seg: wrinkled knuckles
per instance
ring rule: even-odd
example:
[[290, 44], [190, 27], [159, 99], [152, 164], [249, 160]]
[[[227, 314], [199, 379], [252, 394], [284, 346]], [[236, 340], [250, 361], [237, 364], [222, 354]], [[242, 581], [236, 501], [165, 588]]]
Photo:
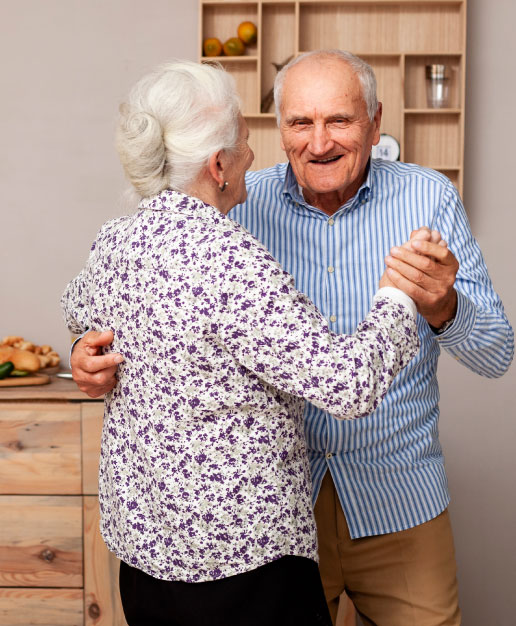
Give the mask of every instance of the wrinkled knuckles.
[[435, 270], [435, 262], [431, 259], [428, 257], [422, 257], [421, 262], [421, 269], [427, 273], [429, 273]]
[[422, 271], [418, 270], [415, 274], [413, 280], [414, 283], [418, 285], [423, 285], [425, 281], [426, 276], [425, 275]]

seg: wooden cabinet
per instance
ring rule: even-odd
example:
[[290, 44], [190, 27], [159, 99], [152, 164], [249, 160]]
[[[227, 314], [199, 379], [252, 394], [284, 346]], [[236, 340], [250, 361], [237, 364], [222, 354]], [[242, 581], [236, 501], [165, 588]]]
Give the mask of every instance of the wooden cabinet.
[[100, 535], [97, 490], [97, 479], [103, 407], [103, 402], [91, 401], [76, 389], [72, 382], [57, 380], [46, 386], [19, 388], [1, 388], [0, 393], [0, 623], [5, 626], [33, 624], [49, 626], [126, 626], [118, 592], [118, 560], [107, 550]]
[[[218, 37], [222, 42], [236, 34], [239, 22], [250, 20], [258, 26], [258, 42], [247, 48], [244, 56], [216, 58], [234, 75], [243, 103], [244, 113], [251, 132], [250, 143], [255, 153], [254, 170], [287, 160], [281, 149], [272, 105], [261, 106], [272, 86], [276, 72], [275, 65], [303, 52], [324, 48], [337, 48], [351, 51], [371, 64], [377, 76], [379, 100], [383, 102], [382, 131], [395, 137], [400, 144], [402, 161], [413, 162], [439, 170], [449, 176], [458, 188], [462, 190], [463, 170], [466, 20], [466, 0], [359, 0], [343, 1], [321, 0], [258, 0], [251, 2], [228, 0], [200, 0], [200, 55], [204, 37]], [[430, 64], [448, 65], [450, 98], [448, 108], [435, 109], [427, 107], [425, 67]]]

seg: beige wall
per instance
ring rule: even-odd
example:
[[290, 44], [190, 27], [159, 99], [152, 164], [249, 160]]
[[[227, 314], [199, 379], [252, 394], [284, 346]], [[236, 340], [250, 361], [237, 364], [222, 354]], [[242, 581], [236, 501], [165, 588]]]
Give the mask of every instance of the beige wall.
[[[117, 105], [131, 84], [148, 69], [170, 56], [197, 58], [197, 1], [189, 0], [1, 0], [0, 51], [2, 60], [0, 181], [1, 199], [0, 245], [1, 281], [0, 335], [18, 333], [38, 343], [51, 343], [64, 357], [69, 340], [60, 318], [59, 299], [66, 282], [80, 270], [99, 225], [110, 217], [123, 211], [120, 198], [125, 186], [111, 142]], [[508, 626], [515, 623], [516, 617], [516, 509], [513, 486], [516, 473], [515, 367], [499, 382], [476, 377], [445, 355], [441, 364], [442, 413], [441, 428], [453, 500], [451, 511], [455, 529], [464, 624], [468, 626]], [[512, 182], [516, 134], [511, 115], [516, 97], [514, 77], [516, 5], [510, 0], [491, 3], [469, 0], [465, 199], [474, 232], [480, 242], [496, 286], [504, 300], [510, 319], [516, 323], [514, 232], [516, 228]]]
[[157, 64], [171, 57], [197, 58], [198, 7], [194, 0], [0, 0], [0, 56], [2, 63], [0, 90], [0, 198], [1, 206], [0, 239], [1, 283], [0, 334], [20, 334], [37, 343], [50, 343], [63, 356], [67, 355], [69, 335], [61, 321], [59, 301], [65, 285], [82, 267], [99, 226], [115, 214], [122, 214], [121, 195], [126, 186], [113, 146], [113, 131], [119, 103], [136, 80]]
[[[493, 381], [476, 376], [445, 355], [440, 362], [439, 379], [441, 383], [441, 440], [444, 447], [452, 499], [451, 512], [458, 558], [460, 593], [465, 626], [511, 626], [516, 623], [516, 500], [515, 496], [516, 464], [516, 365], [504, 377]], [[484, 0], [468, 0], [468, 30], [466, 123], [464, 199], [474, 233], [480, 243], [496, 288], [502, 297], [510, 320], [516, 326], [516, 260], [514, 237], [516, 226], [516, 196], [514, 191], [516, 131], [514, 123], [516, 39], [513, 26], [516, 21], [516, 3], [512, 0], [499, 0], [491, 3]]]

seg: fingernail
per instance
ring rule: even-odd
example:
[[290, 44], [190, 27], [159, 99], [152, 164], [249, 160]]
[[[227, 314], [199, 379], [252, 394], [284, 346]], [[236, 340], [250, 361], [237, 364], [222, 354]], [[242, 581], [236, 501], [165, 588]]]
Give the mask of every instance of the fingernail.
[[118, 355], [114, 358], [114, 362], [117, 364], [121, 363], [125, 360], [124, 359], [122, 355]]
[[395, 254], [400, 252], [400, 248], [396, 246], [391, 248], [391, 253], [394, 253]]
[[423, 242], [420, 240], [419, 240], [416, 239], [411, 241], [411, 245], [416, 248], [422, 248], [423, 246]]

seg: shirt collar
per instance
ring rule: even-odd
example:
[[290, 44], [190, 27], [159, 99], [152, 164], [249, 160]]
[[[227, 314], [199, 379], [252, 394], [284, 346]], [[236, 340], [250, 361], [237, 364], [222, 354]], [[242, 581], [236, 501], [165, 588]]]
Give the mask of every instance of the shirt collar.
[[[353, 210], [362, 204], [368, 201], [371, 196], [375, 171], [375, 165], [374, 160], [370, 158], [368, 164], [367, 177], [355, 195], [339, 208], [336, 214], [342, 212]], [[282, 192], [286, 196], [290, 196], [295, 207], [302, 206], [309, 210], [326, 215], [320, 210], [306, 202], [302, 193], [302, 190], [296, 179], [290, 163], [289, 163], [286, 169]]]

